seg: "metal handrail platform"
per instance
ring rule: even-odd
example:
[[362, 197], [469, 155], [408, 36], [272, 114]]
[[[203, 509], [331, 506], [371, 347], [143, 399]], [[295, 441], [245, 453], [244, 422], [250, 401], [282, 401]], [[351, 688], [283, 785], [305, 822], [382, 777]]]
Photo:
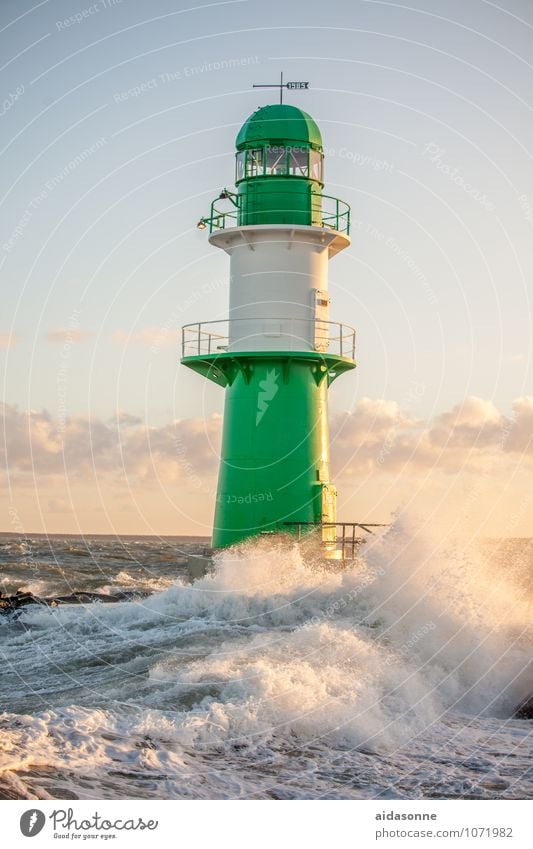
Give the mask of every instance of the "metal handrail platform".
[[[261, 317], [257, 322], [267, 321], [283, 323], [285, 335], [292, 336], [298, 346], [294, 350], [321, 352], [354, 360], [355, 354], [356, 330], [352, 327], [343, 323], [316, 319], [293, 319], [274, 317]], [[193, 356], [209, 356], [228, 351], [230, 346], [230, 335], [236, 336], [231, 331], [239, 327], [238, 322], [252, 322], [257, 320], [250, 318], [238, 318], [186, 324], [182, 329], [182, 358]], [[302, 338], [301, 328], [310, 322], [314, 325], [312, 335], [315, 345], [309, 349], [307, 340]], [[293, 333], [291, 329], [300, 330]], [[239, 351], [237, 346], [235, 352]]]
[[[208, 226], [210, 234], [216, 231], [238, 226], [242, 213], [242, 196], [223, 189], [221, 196], [212, 201], [209, 216], [200, 219], [198, 226], [203, 229]], [[320, 200], [320, 221], [313, 225], [330, 229], [349, 235], [351, 210], [349, 204], [339, 198], [311, 191], [310, 208], [314, 208], [315, 202]], [[218, 205], [222, 199], [229, 201], [233, 205], [228, 209], [220, 209]], [[269, 210], [269, 214], [276, 213], [285, 215], [289, 210], [281, 206], [279, 210], [273, 209]], [[300, 214], [301, 209], [295, 209], [294, 214]], [[292, 197], [290, 192], [285, 193]]]
[[292, 521], [283, 523], [288, 528], [297, 530], [296, 531], [298, 541], [302, 540], [305, 536], [326, 529], [336, 528], [341, 528], [341, 533], [336, 533], [335, 538], [331, 540], [326, 540], [327, 544], [334, 544], [338, 547], [342, 554], [342, 560], [355, 559], [358, 548], [365, 540], [365, 536], [356, 536], [356, 529], [360, 529], [371, 535], [375, 534], [372, 528], [377, 528], [388, 527], [389, 523], [347, 522], [312, 522]]

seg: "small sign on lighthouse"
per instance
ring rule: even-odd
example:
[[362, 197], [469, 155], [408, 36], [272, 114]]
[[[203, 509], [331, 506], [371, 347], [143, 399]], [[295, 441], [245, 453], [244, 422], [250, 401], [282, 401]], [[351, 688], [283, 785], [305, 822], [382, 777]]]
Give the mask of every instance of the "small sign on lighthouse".
[[254, 84], [252, 88], [278, 88], [280, 92], [280, 104], [283, 104], [283, 89], [292, 90], [309, 90], [309, 81], [292, 81], [284, 83], [283, 80], [283, 72], [281, 72], [280, 79], [280, 83], [272, 84]]

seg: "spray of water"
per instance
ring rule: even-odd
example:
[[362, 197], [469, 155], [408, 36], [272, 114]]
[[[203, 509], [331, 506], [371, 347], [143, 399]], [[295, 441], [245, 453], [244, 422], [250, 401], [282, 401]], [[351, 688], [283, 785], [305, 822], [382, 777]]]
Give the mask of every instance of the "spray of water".
[[[85, 610], [26, 610], [23, 615], [27, 645], [38, 633], [41, 653], [47, 639], [57, 644], [58, 629], [76, 637], [77, 645], [116, 646], [115, 672], [133, 669], [132, 646], [139, 645], [139, 655], [150, 650], [144, 687], [125, 699], [115, 676], [112, 687], [102, 682], [97, 708], [55, 707], [37, 717], [20, 718], [12, 753], [41, 751], [49, 763], [78, 762], [79, 734], [97, 762], [109, 764], [112, 736], [157, 740], [138, 754], [138, 768], [161, 767], [161, 757], [176, 772], [183, 767], [185, 751], [214, 751], [231, 747], [257, 754], [275, 746], [343, 746], [370, 752], [386, 752], [432, 733], [445, 715], [508, 717], [531, 686], [529, 675], [531, 601], [505, 573], [474, 548], [468, 548], [407, 515], [400, 515], [386, 533], [361, 550], [360, 558], [346, 569], [322, 568], [314, 554], [286, 541], [263, 538], [217, 555], [216, 571], [191, 585], [180, 582], [142, 602], [93, 607]], [[127, 664], [119, 653], [128, 645]]]

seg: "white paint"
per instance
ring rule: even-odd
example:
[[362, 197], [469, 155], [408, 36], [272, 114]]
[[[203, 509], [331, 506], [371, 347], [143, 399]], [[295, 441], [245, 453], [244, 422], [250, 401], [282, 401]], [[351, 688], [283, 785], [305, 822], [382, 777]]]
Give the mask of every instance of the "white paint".
[[211, 243], [224, 249], [230, 256], [229, 351], [286, 351], [327, 350], [329, 310], [328, 281], [328, 259], [350, 244], [349, 238], [337, 231], [309, 226], [273, 225], [257, 225], [230, 229], [213, 234], [210, 238]]

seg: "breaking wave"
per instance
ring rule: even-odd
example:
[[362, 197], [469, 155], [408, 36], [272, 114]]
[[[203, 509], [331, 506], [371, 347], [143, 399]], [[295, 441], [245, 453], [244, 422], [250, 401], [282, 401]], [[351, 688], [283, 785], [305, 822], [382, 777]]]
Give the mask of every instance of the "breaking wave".
[[[513, 784], [499, 772], [488, 749], [485, 764], [479, 754], [480, 734], [520, 735], [524, 725], [510, 719], [514, 708], [530, 689], [531, 600], [514, 578], [477, 549], [426, 531], [423, 523], [402, 514], [386, 533], [366, 546], [349, 569], [324, 568], [315, 554], [283, 539], [262, 538], [217, 555], [215, 572], [190, 585], [182, 580], [142, 601], [72, 608], [26, 608], [15, 625], [4, 629], [4, 668], [17, 669], [17, 679], [8, 688], [12, 713], [2, 714], [4, 737], [0, 763], [9, 781], [22, 783], [26, 796], [55, 794], [60, 786], [81, 797], [98, 789], [108, 795], [191, 796], [195, 797], [290, 796], [295, 774], [300, 776], [297, 795], [341, 798], [370, 795], [420, 796], [420, 761], [427, 771], [439, 756], [442, 795], [466, 795], [456, 789], [456, 744], [477, 746], [468, 754], [480, 797]], [[339, 765], [353, 777], [338, 785]], [[451, 746], [447, 768], [442, 746]]]

